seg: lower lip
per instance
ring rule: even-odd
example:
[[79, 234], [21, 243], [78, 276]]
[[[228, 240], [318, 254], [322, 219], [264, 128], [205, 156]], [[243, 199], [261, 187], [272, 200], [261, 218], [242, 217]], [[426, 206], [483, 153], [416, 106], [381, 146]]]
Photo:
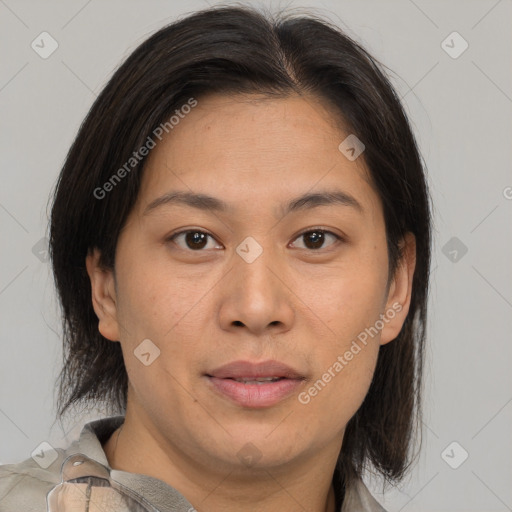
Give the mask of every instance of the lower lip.
[[296, 391], [303, 381], [298, 379], [289, 379], [285, 378], [274, 382], [267, 382], [260, 384], [246, 384], [230, 379], [212, 377], [208, 376], [209, 381], [213, 384], [214, 389], [243, 407], [258, 408], [269, 407], [276, 404]]

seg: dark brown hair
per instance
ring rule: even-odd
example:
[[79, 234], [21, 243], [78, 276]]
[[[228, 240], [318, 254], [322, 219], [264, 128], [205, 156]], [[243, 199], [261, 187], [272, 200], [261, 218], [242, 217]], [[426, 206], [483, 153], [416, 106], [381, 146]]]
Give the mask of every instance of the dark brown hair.
[[102, 199], [93, 192], [104, 185], [146, 142], [148, 137], [189, 99], [215, 92], [225, 94], [252, 93], [279, 98], [295, 94], [314, 96], [330, 106], [333, 118], [341, 121], [365, 144], [364, 161], [383, 206], [391, 276], [400, 260], [400, 242], [408, 231], [416, 236], [417, 257], [410, 310], [398, 338], [381, 347], [373, 380], [363, 404], [347, 425], [337, 470], [347, 480], [361, 475], [364, 468], [372, 466], [389, 481], [401, 479], [413, 458], [410, 451], [421, 420], [421, 391], [431, 244], [430, 201], [422, 162], [412, 130], [400, 102], [381, 65], [343, 31], [316, 15], [286, 13], [268, 14], [249, 7], [219, 6], [190, 14], [159, 30], [136, 49], [113, 75], [89, 111], [68, 154], [56, 186], [51, 213], [50, 254], [63, 314], [64, 364], [59, 379], [58, 414], [60, 418], [71, 405], [104, 402], [112, 412], [126, 412], [127, 380], [120, 344], [109, 341], [98, 332], [98, 320], [92, 306], [90, 281], [84, 265], [87, 252], [95, 247], [100, 248], [104, 267], [114, 268], [117, 238], [137, 197], [146, 158], [142, 158]]

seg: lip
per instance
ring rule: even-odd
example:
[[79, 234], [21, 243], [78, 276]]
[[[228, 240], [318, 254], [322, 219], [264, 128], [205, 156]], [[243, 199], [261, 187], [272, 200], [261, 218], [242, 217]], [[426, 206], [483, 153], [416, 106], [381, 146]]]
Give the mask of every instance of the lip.
[[[305, 377], [291, 367], [277, 361], [271, 360], [257, 363], [246, 361], [237, 361], [229, 363], [207, 373], [206, 376], [213, 390], [241, 406], [251, 408], [259, 408], [270, 407], [280, 402], [296, 391], [303, 384]], [[250, 379], [278, 377], [281, 379], [273, 382], [266, 382], [259, 384], [246, 384], [233, 379]]]
[[299, 372], [279, 361], [271, 360], [254, 363], [247, 361], [240, 360], [229, 363], [211, 371], [206, 375], [222, 379], [229, 378], [233, 379], [238, 378], [249, 378], [281, 377], [291, 379], [303, 379], [304, 377]]

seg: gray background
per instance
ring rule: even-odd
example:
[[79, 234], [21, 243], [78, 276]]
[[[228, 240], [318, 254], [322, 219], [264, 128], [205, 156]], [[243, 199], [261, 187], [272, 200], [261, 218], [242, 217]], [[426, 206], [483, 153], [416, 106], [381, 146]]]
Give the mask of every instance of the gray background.
[[[313, 8], [347, 30], [392, 71], [391, 78], [400, 93], [413, 123], [427, 167], [435, 209], [435, 235], [425, 389], [425, 418], [420, 459], [408, 478], [382, 496], [378, 480], [366, 479], [378, 500], [390, 511], [512, 511], [512, 392], [510, 368], [512, 316], [512, 239], [510, 229], [512, 206], [511, 142], [512, 126], [511, 32], [512, 8], [511, 0], [449, 1], [404, 0], [388, 1], [306, 1], [263, 4], [275, 8], [289, 6]], [[58, 309], [44, 247], [47, 230], [47, 201], [68, 149], [87, 110], [116, 67], [144, 38], [180, 14], [208, 6], [206, 1], [46, 1], [0, 0], [0, 116], [2, 121], [0, 211], [1, 255], [0, 277], [1, 345], [0, 370], [0, 461], [4, 463], [26, 459], [43, 440], [62, 448], [77, 436], [83, 423], [103, 413], [95, 409], [62, 425], [55, 421], [54, 389], [61, 358]], [[59, 43], [56, 51], [44, 60], [30, 45], [45, 30]], [[445, 51], [460, 52], [462, 40], [452, 37], [441, 43], [456, 30], [470, 46], [455, 59]], [[463, 450], [470, 455], [461, 465]]]

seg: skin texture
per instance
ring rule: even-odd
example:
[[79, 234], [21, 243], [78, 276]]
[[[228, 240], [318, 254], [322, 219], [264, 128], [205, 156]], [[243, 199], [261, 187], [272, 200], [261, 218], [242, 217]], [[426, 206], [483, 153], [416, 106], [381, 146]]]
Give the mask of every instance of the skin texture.
[[[291, 96], [285, 99], [263, 99], [258, 96], [211, 96], [200, 98], [196, 107], [151, 151], [136, 204], [117, 242], [115, 273], [98, 265], [99, 250], [89, 251], [86, 261], [92, 287], [92, 298], [102, 335], [113, 342], [120, 342], [129, 379], [126, 421], [104, 446], [112, 468], [154, 476], [179, 490], [200, 511], [297, 511], [334, 511], [334, 498], [331, 482], [346, 424], [361, 405], [371, 383], [380, 345], [391, 341], [398, 335], [408, 311], [415, 260], [415, 244], [412, 235], [405, 238], [403, 261], [389, 283], [385, 227], [380, 199], [370, 184], [362, 156], [351, 162], [337, 148], [347, 135], [333, 122], [332, 113], [313, 97]], [[299, 391], [307, 391], [349, 349], [354, 339], [394, 307], [395, 315], [307, 404], [299, 403], [297, 392], [271, 408], [247, 409], [212, 391], [205, 373], [234, 360], [262, 361], [275, 358], [297, 370], [305, 379]], [[203, 193], [225, 200], [232, 209], [226, 212], [209, 212], [182, 205], [164, 205], [143, 215], [147, 204], [170, 190]], [[281, 205], [304, 193], [339, 189], [352, 196], [363, 206], [363, 213], [348, 205], [328, 205], [282, 215]], [[143, 339], [149, 339], [160, 349], [160, 356], [146, 367], [133, 353]], [[248, 235], [254, 238], [264, 251], [249, 264], [235, 250]], [[187, 228], [211, 234], [200, 250], [188, 245], [184, 234], [170, 241], [170, 236]], [[251, 441], [261, 458], [249, 468], [237, 454]], [[327, 233], [316, 249], [310, 235], [302, 236], [307, 229], [321, 228], [343, 237], [343, 241]]]

